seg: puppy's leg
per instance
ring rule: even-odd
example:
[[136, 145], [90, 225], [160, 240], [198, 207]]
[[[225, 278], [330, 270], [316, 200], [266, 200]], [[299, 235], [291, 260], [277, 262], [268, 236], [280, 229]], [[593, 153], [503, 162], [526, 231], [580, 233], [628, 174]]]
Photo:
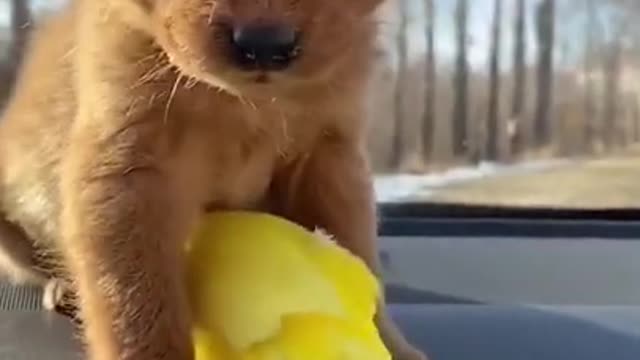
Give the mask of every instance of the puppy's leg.
[[46, 310], [53, 311], [62, 299], [64, 292], [64, 288], [59, 280], [52, 278], [41, 269], [36, 260], [37, 252], [33, 245], [33, 241], [28, 237], [20, 227], [8, 221], [4, 217], [0, 217], [0, 273], [6, 277], [9, 281], [15, 284], [24, 284], [42, 286], [43, 290], [42, 305]]
[[[280, 207], [283, 215], [311, 229], [319, 227], [334, 235], [339, 243], [364, 260], [374, 273], [379, 273], [380, 268], [376, 240], [376, 211], [369, 171], [364, 157], [357, 145], [344, 141], [337, 137], [323, 139], [315, 150], [301, 161], [289, 172], [278, 177], [274, 188], [276, 201], [276, 208]], [[386, 313], [384, 301], [382, 299], [376, 319], [382, 338], [396, 360], [422, 360], [427, 358], [409, 344]]]
[[62, 280], [55, 278], [50, 278], [45, 284], [43, 288], [42, 303], [43, 307], [47, 310], [51, 311], [55, 311], [61, 303], [66, 294], [67, 289]]
[[171, 171], [162, 163], [163, 155], [156, 152], [159, 148], [164, 149], [157, 141], [165, 135], [161, 130], [156, 131], [157, 121], [138, 121], [116, 131], [105, 129], [97, 130], [95, 124], [115, 124], [119, 119], [99, 119], [99, 121], [83, 121], [74, 131], [62, 171], [62, 238], [66, 262], [75, 281], [90, 360], [192, 360], [193, 350], [190, 335], [190, 319], [183, 282], [183, 242], [188, 236], [190, 221], [196, 210], [187, 207], [181, 196], [186, 189], [180, 189], [170, 175]]
[[16, 225], [8, 221], [0, 213], [0, 272], [7, 277], [12, 283], [23, 283], [40, 285], [44, 285], [47, 280], [46, 275], [37, 269], [36, 258], [36, 251], [31, 240], [26, 235], [22, 229]]

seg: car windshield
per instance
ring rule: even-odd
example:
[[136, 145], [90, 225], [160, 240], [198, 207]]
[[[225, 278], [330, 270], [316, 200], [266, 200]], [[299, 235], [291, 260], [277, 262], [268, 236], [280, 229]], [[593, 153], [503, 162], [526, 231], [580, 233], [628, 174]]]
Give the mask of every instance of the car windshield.
[[381, 201], [406, 202], [440, 202], [488, 205], [562, 207], [573, 208], [628, 208], [637, 206], [640, 193], [638, 158], [640, 150], [636, 144], [640, 136], [639, 80], [640, 30], [636, 19], [640, 11], [640, 1], [565, 0], [440, 0], [387, 2], [381, 16], [385, 18], [377, 60], [377, 70], [372, 91], [370, 153], [378, 177], [377, 190]]
[[[379, 36], [368, 103], [369, 136], [368, 153], [376, 179], [376, 191], [379, 202], [426, 202], [464, 204], [582, 208], [633, 208], [640, 200], [640, 147], [636, 144], [640, 138], [640, 29], [636, 20], [640, 12], [640, 2], [628, 0], [401, 0], [385, 2], [378, 14]], [[9, 94], [30, 29], [49, 13], [64, 4], [65, 0], [0, 0], [0, 99], [4, 101]]]

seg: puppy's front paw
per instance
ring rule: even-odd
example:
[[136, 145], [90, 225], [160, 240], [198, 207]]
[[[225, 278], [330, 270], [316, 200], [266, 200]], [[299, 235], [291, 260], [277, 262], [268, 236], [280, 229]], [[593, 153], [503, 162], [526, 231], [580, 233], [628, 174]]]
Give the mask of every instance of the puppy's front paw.
[[62, 281], [54, 278], [48, 280], [43, 289], [42, 302], [42, 306], [48, 311], [55, 311], [60, 304], [61, 304], [66, 291]]
[[429, 357], [409, 342], [383, 307], [376, 313], [376, 322], [381, 336], [386, 346], [390, 351], [393, 360], [429, 360]]
[[424, 353], [410, 345], [405, 346], [401, 347], [392, 353], [393, 360], [430, 360]]

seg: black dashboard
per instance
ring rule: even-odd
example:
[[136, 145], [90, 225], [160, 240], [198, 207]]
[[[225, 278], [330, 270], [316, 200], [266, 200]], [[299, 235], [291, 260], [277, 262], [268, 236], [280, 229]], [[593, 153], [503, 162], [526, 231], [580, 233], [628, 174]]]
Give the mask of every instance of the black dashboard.
[[[575, 211], [547, 209], [515, 209], [414, 204], [382, 204], [381, 209], [381, 252], [387, 296], [391, 313], [413, 342], [427, 351], [432, 360], [541, 360], [640, 360], [640, 248], [640, 216], [632, 210]], [[71, 334], [69, 325], [63, 318], [40, 311], [38, 290], [0, 284], [0, 359], [18, 360], [39, 359], [81, 359], [80, 348]]]
[[499, 360], [640, 359], [640, 265], [640, 211], [623, 209], [580, 210], [487, 207], [479, 206], [407, 204], [387, 204], [382, 206], [382, 256], [387, 282], [387, 292], [393, 314], [415, 343], [426, 349], [433, 360], [486, 359]]

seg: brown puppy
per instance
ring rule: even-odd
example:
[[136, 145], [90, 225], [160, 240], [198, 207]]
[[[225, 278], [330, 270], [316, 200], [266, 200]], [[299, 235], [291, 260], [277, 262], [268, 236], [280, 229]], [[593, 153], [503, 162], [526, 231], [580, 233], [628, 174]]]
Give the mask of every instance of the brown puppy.
[[[77, 0], [37, 33], [12, 100], [0, 126], [0, 192], [5, 219], [0, 224], [1, 246], [0, 265], [19, 277], [44, 282], [50, 273], [38, 270], [38, 259], [60, 259], [58, 270], [68, 274], [78, 295], [91, 360], [137, 359], [191, 360], [190, 319], [182, 283], [182, 244], [201, 212], [218, 209], [261, 209], [285, 216], [310, 228], [323, 227], [377, 271], [376, 222], [374, 201], [364, 150], [363, 103], [375, 26], [371, 15], [379, 0]], [[377, 318], [381, 332], [396, 359], [422, 359], [422, 355], [409, 346], [382, 310]]]

